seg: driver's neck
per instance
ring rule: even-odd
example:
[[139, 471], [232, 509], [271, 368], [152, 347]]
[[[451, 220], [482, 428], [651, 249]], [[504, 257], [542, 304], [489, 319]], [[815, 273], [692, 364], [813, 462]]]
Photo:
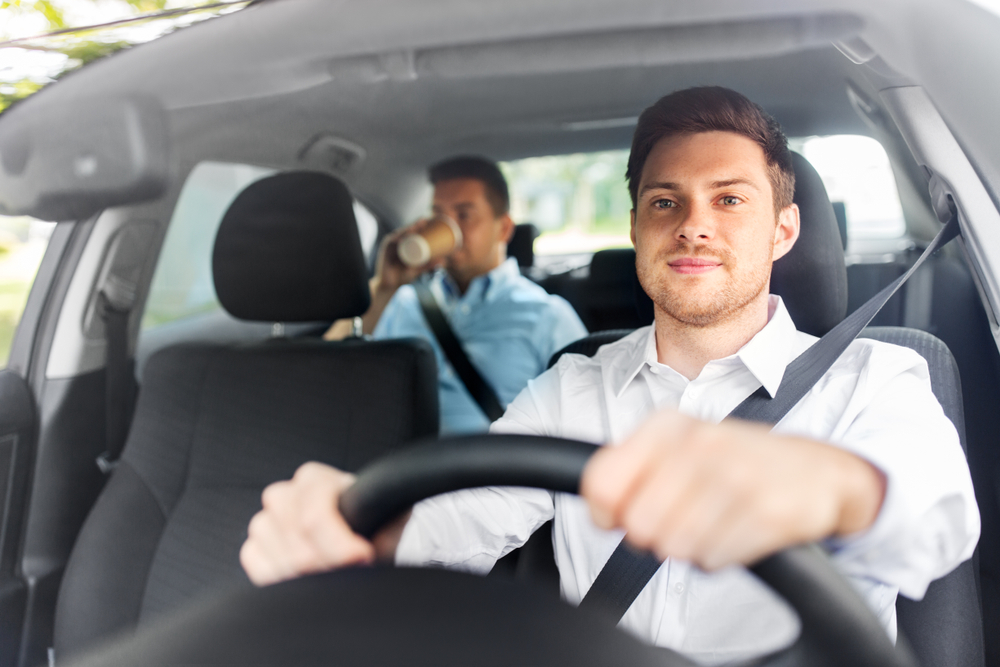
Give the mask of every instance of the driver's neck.
[[768, 290], [764, 290], [759, 296], [739, 311], [721, 320], [705, 325], [695, 325], [677, 320], [655, 305], [655, 326], [657, 358], [660, 363], [668, 366], [691, 380], [697, 378], [706, 364], [713, 360], [723, 358], [734, 354], [750, 341], [768, 323]]

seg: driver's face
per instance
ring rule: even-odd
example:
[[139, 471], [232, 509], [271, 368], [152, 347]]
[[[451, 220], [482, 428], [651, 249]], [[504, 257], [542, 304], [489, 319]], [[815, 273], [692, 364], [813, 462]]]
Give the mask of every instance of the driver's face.
[[639, 281], [657, 306], [657, 317], [664, 315], [691, 326], [708, 326], [728, 319], [767, 295], [772, 261], [788, 252], [798, 234], [798, 213], [793, 204], [776, 217], [763, 149], [749, 138], [729, 132], [707, 132], [665, 138], [654, 147], [644, 166], [632, 216], [631, 237], [636, 249]]

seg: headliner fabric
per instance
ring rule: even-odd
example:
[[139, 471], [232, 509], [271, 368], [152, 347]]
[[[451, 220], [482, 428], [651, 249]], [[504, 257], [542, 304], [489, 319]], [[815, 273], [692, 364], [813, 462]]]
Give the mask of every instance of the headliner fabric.
[[412, 339], [378, 342], [353, 339], [339, 342], [279, 340], [248, 346], [181, 345], [163, 350], [149, 359], [133, 425], [121, 462], [84, 526], [70, 560], [58, 603], [55, 642], [60, 659], [112, 632], [141, 626], [208, 593], [226, 588], [250, 586], [237, 558], [251, 516], [260, 509], [260, 494], [268, 483], [289, 478], [300, 464], [313, 459], [352, 471], [411, 440], [438, 433], [437, 376], [433, 352], [426, 342]]
[[[821, 337], [842, 320], [847, 313], [847, 274], [843, 247], [837, 220], [821, 179], [810, 163], [799, 154], [792, 152], [796, 183], [794, 202], [799, 206], [801, 222], [800, 236], [790, 253], [773, 263], [770, 292], [781, 296], [798, 330]], [[633, 286], [636, 306], [642, 325], [652, 323], [654, 312], [652, 302], [635, 279]]]
[[353, 199], [342, 182], [326, 174], [302, 171], [281, 173], [252, 183], [233, 201], [222, 220], [216, 237], [212, 260], [215, 286], [220, 303], [233, 316], [245, 320], [275, 322], [302, 322], [325, 321], [361, 315], [368, 309], [370, 301], [366, 266], [353, 209]]

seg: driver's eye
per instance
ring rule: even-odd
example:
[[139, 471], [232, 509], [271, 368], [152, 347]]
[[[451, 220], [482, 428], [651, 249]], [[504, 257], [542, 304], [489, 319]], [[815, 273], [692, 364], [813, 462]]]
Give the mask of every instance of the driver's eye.
[[736, 197], [732, 196], [728, 196], [721, 199], [723, 205], [731, 206], [740, 203], [740, 199]]
[[654, 202], [655, 207], [664, 209], [677, 207], [677, 203], [671, 200], [661, 199]]

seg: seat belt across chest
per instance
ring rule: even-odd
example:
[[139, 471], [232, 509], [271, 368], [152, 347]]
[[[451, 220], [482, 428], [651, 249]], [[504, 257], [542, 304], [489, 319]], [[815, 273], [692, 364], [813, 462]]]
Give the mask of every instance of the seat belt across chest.
[[[861, 306], [790, 363], [786, 368], [779, 386], [772, 399], [762, 386], [736, 407], [727, 417], [774, 425], [782, 419], [813, 387], [902, 285], [930, 256], [960, 233], [957, 215], [953, 215], [912, 266], [902, 275]], [[597, 610], [618, 622], [662, 565], [652, 553], [634, 549], [623, 539], [611, 556], [580, 603], [580, 608]]]
[[492, 388], [469, 359], [456, 335], [444, 315], [434, 295], [424, 282], [415, 282], [414, 286], [423, 315], [431, 331], [449, 362], [473, 399], [492, 423], [503, 415], [504, 409]]

